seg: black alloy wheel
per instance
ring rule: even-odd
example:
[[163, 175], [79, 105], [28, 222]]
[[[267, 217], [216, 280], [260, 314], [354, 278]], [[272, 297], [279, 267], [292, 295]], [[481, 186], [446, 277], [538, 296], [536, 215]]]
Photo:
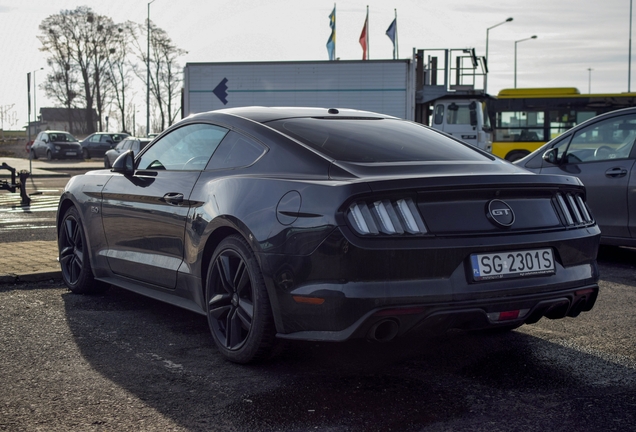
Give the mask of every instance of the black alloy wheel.
[[223, 240], [215, 251], [209, 266], [206, 288], [207, 310], [208, 321], [214, 341], [224, 356], [231, 361], [238, 363], [247, 363], [268, 358], [274, 345], [275, 331], [270, 303], [260, 268], [252, 250], [244, 239], [236, 234]]
[[91, 269], [87, 244], [85, 234], [79, 214], [75, 207], [71, 207], [66, 212], [63, 218], [59, 231], [58, 243], [59, 255], [63, 281], [72, 292], [83, 294], [103, 292], [109, 285], [95, 280]]

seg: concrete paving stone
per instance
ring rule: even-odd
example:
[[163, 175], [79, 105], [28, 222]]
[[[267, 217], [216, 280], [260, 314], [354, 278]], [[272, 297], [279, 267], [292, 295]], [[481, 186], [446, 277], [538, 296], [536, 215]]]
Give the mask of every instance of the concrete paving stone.
[[58, 250], [56, 241], [32, 241], [28, 242], [18, 242], [4, 243], [0, 244], [0, 283], [12, 283], [20, 281], [34, 281], [61, 278], [61, 272], [60, 265], [58, 261]]

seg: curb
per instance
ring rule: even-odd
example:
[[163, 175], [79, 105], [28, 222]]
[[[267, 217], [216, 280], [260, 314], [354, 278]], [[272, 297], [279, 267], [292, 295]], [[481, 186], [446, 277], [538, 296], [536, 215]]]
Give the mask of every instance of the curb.
[[40, 272], [36, 272], [27, 274], [20, 275], [14, 274], [10, 274], [0, 275], [0, 284], [15, 284], [25, 282], [39, 282], [47, 280], [56, 279], [62, 280], [62, 276], [61, 271], [44, 271]]

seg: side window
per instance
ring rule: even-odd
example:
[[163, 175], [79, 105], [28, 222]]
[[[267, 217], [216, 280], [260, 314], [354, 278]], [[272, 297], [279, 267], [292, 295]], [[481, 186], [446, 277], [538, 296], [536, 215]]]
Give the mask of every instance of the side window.
[[174, 130], [157, 141], [153, 142], [152, 146], [147, 150], [137, 162], [137, 169], [154, 170], [164, 169], [169, 170], [202, 170], [207, 164], [215, 150], [228, 132], [225, 128], [207, 124], [189, 124]]
[[124, 146], [126, 142], [127, 141], [123, 141], [119, 143], [118, 143], [116, 147], [114, 148], [117, 150], [122, 151], [124, 150]]
[[133, 141], [131, 140], [124, 140], [123, 143], [123, 150], [127, 150], [132, 148]]
[[444, 105], [442, 104], [438, 104], [435, 106], [434, 119], [434, 124], [442, 124], [444, 115]]
[[558, 149], [557, 158], [560, 160], [563, 156], [568, 148], [568, 144], [569, 144], [572, 137], [572, 136], [573, 135], [569, 134], [561, 137], [559, 139], [552, 147]]
[[630, 115], [611, 118], [606, 120], [595, 123], [576, 132], [573, 137], [568, 150], [568, 158], [572, 155], [582, 162], [601, 161], [615, 159], [621, 159], [629, 157], [636, 138], [636, 116]]
[[225, 169], [243, 167], [253, 164], [265, 151], [265, 147], [235, 132], [230, 132], [226, 138], [221, 143], [212, 158], [206, 169]]
[[108, 135], [101, 135], [101, 142], [106, 142], [113, 141], [111, 137]]
[[100, 135], [93, 135], [92, 137], [91, 135], [89, 142], [99, 142], [100, 140]]

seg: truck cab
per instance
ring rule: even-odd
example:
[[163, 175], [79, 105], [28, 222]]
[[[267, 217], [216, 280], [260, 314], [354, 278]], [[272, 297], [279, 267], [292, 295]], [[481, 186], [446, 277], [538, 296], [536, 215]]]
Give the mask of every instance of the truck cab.
[[430, 124], [432, 128], [442, 131], [487, 152], [492, 152], [492, 131], [486, 109], [485, 102], [475, 99], [440, 99], [435, 101], [432, 118]]

